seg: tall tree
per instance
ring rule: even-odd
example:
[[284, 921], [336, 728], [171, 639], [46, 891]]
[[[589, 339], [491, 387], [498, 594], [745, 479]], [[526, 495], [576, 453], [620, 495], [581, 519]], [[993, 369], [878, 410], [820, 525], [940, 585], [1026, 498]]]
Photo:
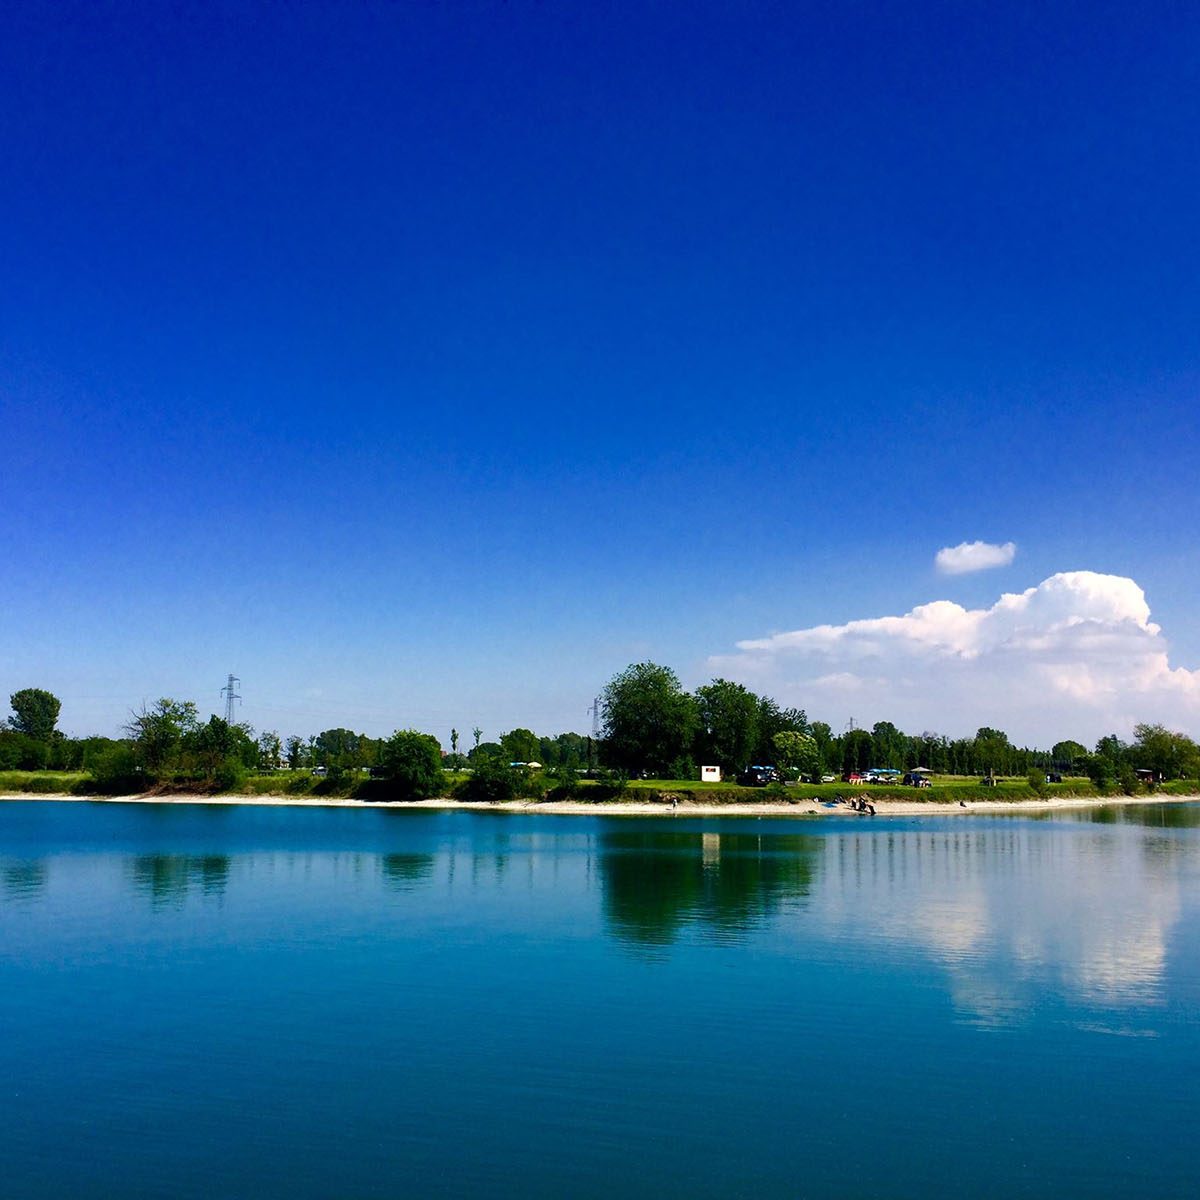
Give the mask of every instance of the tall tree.
[[695, 699], [683, 691], [675, 673], [666, 667], [648, 661], [632, 665], [609, 681], [601, 697], [601, 712], [604, 731], [602, 751], [609, 765], [632, 772], [644, 770], [666, 776], [672, 764], [687, 754], [699, 724]]
[[61, 701], [50, 692], [39, 688], [24, 688], [13, 693], [10, 697], [10, 703], [15, 715], [8, 722], [14, 730], [39, 741], [48, 741], [54, 733], [61, 707]]
[[907, 745], [908, 740], [893, 723], [886, 721], [875, 722], [871, 732], [875, 761], [873, 765], [879, 767], [904, 768]]
[[758, 746], [760, 699], [741, 684], [718, 678], [710, 684], [696, 689], [696, 703], [699, 720], [697, 751], [704, 762], [720, 766], [724, 772], [736, 772], [751, 763]]
[[280, 765], [282, 746], [278, 732], [266, 731], [260, 735], [257, 745], [258, 757], [258, 765], [265, 768], [274, 769]]

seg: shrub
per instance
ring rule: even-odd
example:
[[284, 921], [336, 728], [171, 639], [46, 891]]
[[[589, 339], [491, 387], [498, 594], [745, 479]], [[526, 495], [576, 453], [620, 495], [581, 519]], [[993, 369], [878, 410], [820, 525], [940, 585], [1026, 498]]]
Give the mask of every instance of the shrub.
[[1139, 780], [1134, 769], [1126, 765], [1121, 765], [1118, 774], [1118, 783], [1123, 793], [1131, 796], [1142, 790]]
[[233, 758], [227, 758], [217, 765], [211, 774], [211, 787], [214, 792], [221, 793], [236, 791], [243, 785], [246, 775], [246, 771], [240, 760]]
[[133, 749], [127, 745], [117, 744], [96, 754], [91, 766], [91, 777], [94, 789], [97, 793], [115, 795], [143, 790], [154, 781], [141, 772]]
[[583, 790], [582, 782], [574, 769], [566, 766], [560, 766], [552, 771], [549, 775], [550, 788], [547, 794], [547, 798], [558, 801], [572, 800], [578, 798]]
[[457, 798], [470, 802], [483, 803], [495, 803], [511, 800], [516, 796], [520, 782], [517, 772], [499, 759], [487, 758], [477, 764], [471, 775], [458, 786], [455, 793]]
[[1047, 785], [1044, 772], [1039, 770], [1030, 770], [1027, 777], [1030, 789], [1039, 797], [1045, 796], [1047, 789]]

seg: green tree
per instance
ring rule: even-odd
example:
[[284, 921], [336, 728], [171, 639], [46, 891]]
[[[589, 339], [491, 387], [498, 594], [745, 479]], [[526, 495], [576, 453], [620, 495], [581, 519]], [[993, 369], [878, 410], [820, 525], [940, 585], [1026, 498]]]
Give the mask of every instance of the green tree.
[[1051, 750], [1051, 760], [1053, 765], [1061, 770], [1074, 771], [1081, 769], [1086, 761], [1088, 754], [1086, 747], [1074, 740], [1066, 740], [1056, 743]]
[[317, 735], [313, 746], [315, 763], [326, 768], [331, 775], [337, 775], [357, 769], [363, 762], [363, 738], [358, 734], [346, 728], [336, 728], [323, 731]]
[[61, 707], [61, 701], [48, 691], [37, 688], [24, 688], [11, 694], [10, 703], [15, 715], [8, 721], [12, 729], [38, 741], [48, 742], [54, 733]]
[[424, 799], [445, 794], [445, 778], [442, 767], [442, 752], [438, 741], [434, 736], [410, 730], [396, 732], [380, 746], [379, 767], [404, 799]]
[[775, 700], [769, 697], [761, 697], [758, 701], [757, 726], [758, 743], [748, 761], [767, 763], [774, 759], [774, 735], [779, 732], [792, 731], [802, 733], [812, 732], [804, 709], [781, 708]]
[[1130, 749], [1132, 760], [1141, 768], [1153, 771], [1160, 777], [1167, 780], [1196, 775], [1200, 765], [1200, 749], [1191, 739], [1180, 733], [1171, 731], [1161, 724], [1137, 724], [1134, 729], [1135, 743]]
[[982, 773], [994, 772], [1000, 774], [1005, 774], [1009, 772], [1013, 755], [1013, 748], [1005, 732], [988, 727], [981, 727], [977, 732], [974, 740], [975, 764], [976, 770]]
[[284, 751], [288, 767], [294, 770], [310, 765], [311, 761], [308, 744], [301, 736], [293, 734], [287, 738]]
[[841, 737], [841, 764], [843, 772], [862, 771], [874, 766], [874, 746], [871, 734], [863, 729], [850, 729]]
[[871, 733], [874, 755], [873, 766], [880, 767], [903, 768], [906, 764], [908, 738], [898, 730], [892, 722], [880, 721], [873, 726]]
[[281, 740], [278, 733], [273, 731], [266, 731], [258, 737], [257, 748], [257, 765], [262, 768], [273, 770], [281, 765], [282, 749]]
[[834, 740], [831, 727], [828, 723], [821, 721], [814, 721], [808, 726], [808, 731], [816, 742], [820, 759], [820, 769], [823, 770], [831, 766], [837, 767], [838, 761], [834, 751]]
[[228, 785], [240, 773], [242, 741], [246, 734], [213, 714], [208, 722], [186, 733], [183, 737], [183, 750], [194, 759], [197, 771], [207, 782]]
[[648, 771], [665, 778], [671, 764], [687, 755], [699, 724], [695, 699], [682, 690], [677, 676], [669, 668], [648, 662], [630, 665], [607, 684], [601, 698], [601, 711], [604, 730], [602, 749], [607, 765], [631, 772]]
[[801, 776], [812, 778], [819, 778], [821, 767], [820, 752], [815, 738], [809, 734], [802, 733], [792, 730], [785, 730], [775, 734], [773, 740], [774, 756], [778, 765], [798, 771]]
[[161, 698], [149, 709], [143, 704], [141, 711], [132, 713], [126, 728], [139, 763], [146, 772], [153, 774], [178, 767], [183, 738], [198, 728], [197, 710], [194, 701], [179, 702], [169, 698]]
[[705, 763], [720, 765], [724, 773], [735, 773], [751, 763], [758, 744], [760, 702], [758, 697], [740, 684], [720, 678], [696, 690], [696, 708], [699, 719], [699, 732], [697, 738], [697, 752]]
[[500, 740], [501, 753], [510, 762], [526, 762], [539, 761], [540, 743], [536, 735], [530, 730], [523, 728], [518, 728], [501, 735]]

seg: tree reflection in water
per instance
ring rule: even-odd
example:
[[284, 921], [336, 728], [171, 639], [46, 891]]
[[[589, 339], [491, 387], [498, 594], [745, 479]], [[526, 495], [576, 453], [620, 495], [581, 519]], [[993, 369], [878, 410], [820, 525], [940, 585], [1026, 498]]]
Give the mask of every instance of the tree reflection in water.
[[191, 889], [198, 889], [202, 894], [221, 896], [227, 887], [230, 861], [228, 855], [187, 855], [153, 854], [136, 856], [132, 861], [131, 872], [134, 885], [138, 891], [148, 895], [156, 906], [168, 903], [182, 904]]
[[685, 925], [696, 922], [725, 935], [740, 934], [775, 911], [787, 900], [809, 895], [821, 842], [816, 836], [674, 831], [615, 831], [601, 835], [599, 862], [605, 915], [617, 937], [636, 944], [659, 945], [673, 941]]
[[429, 880], [433, 875], [434, 858], [432, 854], [410, 853], [392, 853], [382, 856], [381, 862], [383, 879], [390, 886], [399, 891], [410, 891], [418, 884]]
[[6, 899], [26, 900], [35, 898], [46, 888], [47, 870], [43, 860], [17, 860], [4, 863], [0, 871], [0, 879], [3, 883], [3, 891]]

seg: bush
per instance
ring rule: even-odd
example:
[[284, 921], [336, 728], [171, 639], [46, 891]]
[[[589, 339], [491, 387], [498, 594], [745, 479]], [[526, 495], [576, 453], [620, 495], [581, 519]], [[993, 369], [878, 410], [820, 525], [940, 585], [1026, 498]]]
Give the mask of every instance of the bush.
[[560, 766], [549, 774], [550, 789], [547, 793], [547, 798], [556, 801], [566, 801], [578, 798], [584, 790], [582, 782], [574, 769], [566, 766]]
[[1142, 790], [1140, 782], [1134, 769], [1126, 765], [1122, 765], [1118, 773], [1118, 782], [1121, 789], [1124, 794], [1131, 796], [1136, 794]]
[[217, 793], [224, 793], [236, 791], [243, 786], [246, 776], [245, 768], [239, 759], [227, 758], [218, 765], [212, 772], [211, 781], [212, 790]]
[[516, 796], [520, 782], [517, 772], [499, 759], [489, 758], [477, 763], [471, 775], [455, 789], [456, 798], [474, 803], [496, 803], [512, 800]]
[[154, 781], [140, 770], [135, 753], [129, 745], [119, 744], [99, 752], [91, 764], [91, 776], [94, 790], [102, 794], [117, 795], [143, 791]]
[[1047, 785], [1044, 772], [1039, 770], [1030, 770], [1027, 777], [1030, 789], [1039, 797], [1045, 796], [1047, 789]]

